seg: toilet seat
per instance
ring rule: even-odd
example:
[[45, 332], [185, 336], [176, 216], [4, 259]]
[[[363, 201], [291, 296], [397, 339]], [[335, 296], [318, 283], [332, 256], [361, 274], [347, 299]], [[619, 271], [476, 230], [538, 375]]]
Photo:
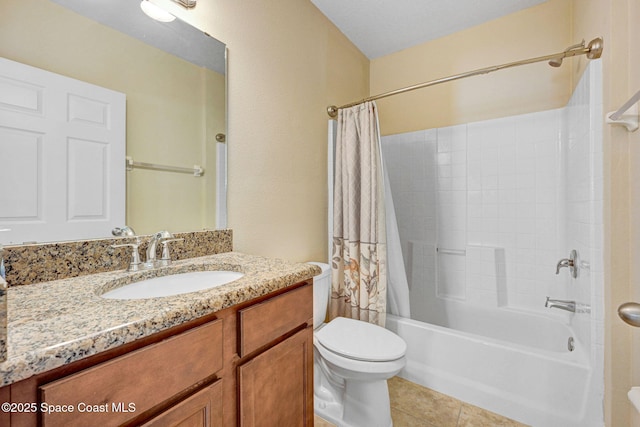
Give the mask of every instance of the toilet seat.
[[403, 357], [406, 351], [406, 343], [397, 335], [379, 326], [362, 321], [341, 317], [337, 317], [323, 327], [314, 334], [317, 342], [325, 349], [338, 356], [349, 359], [368, 362], [384, 362], [397, 360]]

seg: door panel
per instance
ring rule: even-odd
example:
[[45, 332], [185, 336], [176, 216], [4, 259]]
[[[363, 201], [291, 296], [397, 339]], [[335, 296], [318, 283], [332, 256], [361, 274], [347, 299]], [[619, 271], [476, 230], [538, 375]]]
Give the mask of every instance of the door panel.
[[109, 236], [112, 228], [125, 223], [125, 166], [126, 98], [124, 94], [12, 61], [0, 57], [0, 183], [0, 227], [13, 230], [3, 234], [0, 243], [20, 243], [30, 241], [52, 241]]

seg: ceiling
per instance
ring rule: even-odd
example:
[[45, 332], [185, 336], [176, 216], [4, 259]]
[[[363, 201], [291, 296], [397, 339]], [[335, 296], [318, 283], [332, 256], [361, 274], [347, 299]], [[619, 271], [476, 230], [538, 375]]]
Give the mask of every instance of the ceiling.
[[505, 15], [543, 3], [547, 0], [350, 0], [346, 1], [328, 0], [310, 0], [324, 14], [370, 59], [383, 56], [478, 25]]

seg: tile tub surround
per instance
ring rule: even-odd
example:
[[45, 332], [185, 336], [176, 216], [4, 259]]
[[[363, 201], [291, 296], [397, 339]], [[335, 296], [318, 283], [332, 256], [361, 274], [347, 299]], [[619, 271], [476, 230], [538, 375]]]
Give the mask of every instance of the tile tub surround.
[[[131, 273], [125, 271], [107, 272], [24, 286], [13, 286], [8, 291], [8, 359], [0, 365], [3, 386], [133, 341], [289, 286], [319, 274], [321, 269], [313, 265], [249, 255], [233, 252], [228, 252], [175, 262], [172, 266], [150, 271]], [[123, 284], [142, 278], [179, 272], [206, 270], [214, 269], [240, 271], [246, 275], [236, 281], [213, 289], [175, 296], [138, 300], [110, 300], [99, 297], [115, 280]]]
[[[103, 272], [126, 269], [130, 261], [131, 248], [111, 248], [112, 244], [135, 243], [135, 238], [107, 238], [102, 239], [8, 246], [4, 247], [6, 278], [9, 286], [25, 285]], [[171, 256], [174, 261], [232, 251], [232, 229], [175, 233], [174, 236], [185, 240], [171, 243]], [[143, 261], [150, 235], [139, 236], [142, 242], [139, 249]], [[161, 250], [158, 244], [158, 253]]]

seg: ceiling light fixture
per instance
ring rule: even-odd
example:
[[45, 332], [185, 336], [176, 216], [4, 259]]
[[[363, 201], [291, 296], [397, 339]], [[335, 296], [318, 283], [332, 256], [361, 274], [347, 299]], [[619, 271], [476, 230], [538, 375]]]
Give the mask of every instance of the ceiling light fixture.
[[171, 22], [176, 19], [173, 15], [156, 5], [147, 0], [141, 0], [140, 6], [143, 12], [148, 16], [157, 21], [162, 22]]

